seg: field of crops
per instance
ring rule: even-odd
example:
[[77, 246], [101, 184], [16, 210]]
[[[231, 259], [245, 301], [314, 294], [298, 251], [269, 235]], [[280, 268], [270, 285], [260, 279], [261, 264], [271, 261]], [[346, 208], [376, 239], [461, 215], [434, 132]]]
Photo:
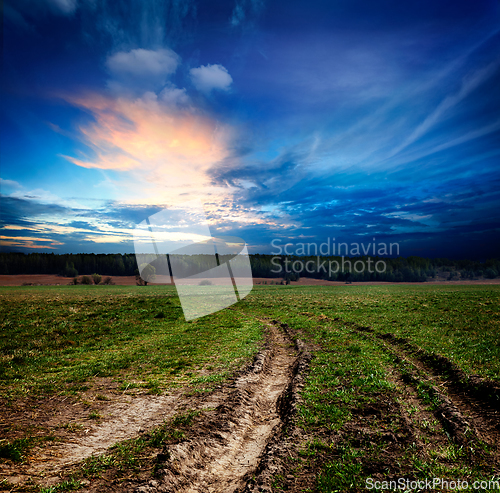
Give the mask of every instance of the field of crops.
[[[369, 486], [398, 478], [460, 480], [493, 490], [500, 475], [500, 286], [410, 285], [350, 286], [298, 286], [258, 285], [246, 299], [220, 312], [186, 323], [173, 286], [32, 286], [0, 288], [1, 309], [0, 356], [0, 487], [4, 491], [161, 491], [166, 484], [174, 491], [187, 491], [197, 485], [200, 491], [257, 491], [264, 485], [272, 491], [314, 492], [365, 491]], [[192, 464], [187, 457], [198, 457]]]

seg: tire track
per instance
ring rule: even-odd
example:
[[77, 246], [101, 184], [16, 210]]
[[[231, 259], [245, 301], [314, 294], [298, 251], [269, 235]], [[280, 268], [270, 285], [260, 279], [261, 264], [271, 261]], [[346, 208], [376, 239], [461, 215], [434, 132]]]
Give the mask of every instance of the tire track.
[[[441, 423], [445, 431], [457, 445], [466, 447], [471, 454], [480, 442], [487, 444], [491, 449], [489, 460], [499, 473], [500, 439], [499, 414], [495, 403], [485, 402], [483, 393], [480, 397], [454, 378], [447, 379], [439, 369], [426, 363], [428, 356], [422, 350], [409, 345], [408, 341], [396, 338], [393, 334], [377, 334], [369, 327], [361, 327], [351, 324], [357, 332], [371, 339], [380, 345], [393, 356], [402, 369], [401, 375], [404, 381], [416, 389], [426, 387], [426, 391], [435, 404], [434, 415]], [[455, 375], [464, 373], [456, 371]], [[406, 348], [411, 347], [411, 353]]]
[[268, 346], [266, 350], [258, 354], [251, 368], [233, 383], [234, 389], [223, 403], [213, 411], [207, 413], [193, 429], [188, 440], [175, 444], [167, 445], [159, 456], [158, 479], [136, 487], [133, 491], [137, 493], [231, 493], [243, 490], [255, 473], [265, 469], [265, 459], [270, 454], [268, 445], [279, 432], [290, 411], [290, 396], [297, 391], [294, 378], [301, 367], [297, 353], [286, 334], [276, 324], [268, 322]]

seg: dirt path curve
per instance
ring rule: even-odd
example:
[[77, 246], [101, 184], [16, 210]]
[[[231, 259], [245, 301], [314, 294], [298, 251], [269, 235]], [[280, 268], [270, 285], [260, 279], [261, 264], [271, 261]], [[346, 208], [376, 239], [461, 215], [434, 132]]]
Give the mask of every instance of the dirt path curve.
[[239, 377], [234, 384], [234, 389], [223, 403], [206, 416], [190, 440], [178, 444], [167, 446], [161, 455], [166, 461], [160, 472], [160, 479], [138, 487], [133, 490], [137, 493], [169, 492], [182, 493], [231, 493], [241, 490], [256, 470], [267, 443], [278, 429], [281, 422], [280, 405], [292, 379], [296, 353], [289, 340], [277, 326], [270, 324], [268, 349], [258, 355], [249, 371]]

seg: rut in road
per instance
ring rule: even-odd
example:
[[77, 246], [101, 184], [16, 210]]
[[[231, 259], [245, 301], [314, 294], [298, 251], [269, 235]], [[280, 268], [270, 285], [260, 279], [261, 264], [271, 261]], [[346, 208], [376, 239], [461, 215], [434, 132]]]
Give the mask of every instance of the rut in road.
[[[406, 371], [405, 378], [416, 388], [421, 382], [426, 382], [430, 391], [439, 404], [433, 413], [445, 429], [459, 446], [463, 446], [469, 451], [473, 450], [469, 447], [478, 440], [489, 445], [491, 449], [491, 463], [496, 474], [500, 473], [499, 465], [500, 453], [500, 427], [498, 401], [494, 400], [491, 404], [483, 397], [479, 397], [467, 387], [426, 363], [426, 358], [418, 355], [424, 352], [417, 348], [413, 347], [405, 340], [399, 340], [391, 334], [375, 334], [367, 327], [355, 327], [356, 331], [378, 342], [400, 362], [405, 365]], [[484, 384], [485, 380], [475, 376], [476, 381]], [[495, 391], [499, 387], [495, 383]]]
[[257, 468], [261, 457], [269, 440], [279, 430], [284, 410], [287, 406], [284, 398], [292, 380], [297, 355], [286, 335], [275, 324], [268, 324], [269, 337], [267, 349], [258, 354], [250, 370], [239, 377], [234, 384], [234, 389], [225, 401], [213, 411], [206, 413], [206, 418], [194, 429], [190, 440], [173, 445], [167, 445], [158, 459], [166, 461], [158, 467], [160, 479], [138, 487], [134, 491], [138, 493], [168, 492], [185, 493], [230, 493], [242, 490]]

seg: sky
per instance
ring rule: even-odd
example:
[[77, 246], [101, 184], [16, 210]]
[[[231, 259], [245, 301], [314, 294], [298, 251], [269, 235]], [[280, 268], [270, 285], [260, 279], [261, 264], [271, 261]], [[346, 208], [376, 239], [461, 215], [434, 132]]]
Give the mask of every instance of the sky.
[[1, 133], [0, 162], [1, 222], [0, 243], [2, 251], [72, 253], [134, 253], [134, 227], [160, 210], [181, 208], [192, 199], [202, 200], [211, 234], [242, 237], [252, 253], [276, 253], [272, 244], [337, 242], [358, 243], [399, 243], [399, 255], [483, 259], [500, 256], [500, 5], [496, 0], [455, 1], [439, 0], [329, 0], [325, 1], [213, 0], [4, 0], [3, 21]]

